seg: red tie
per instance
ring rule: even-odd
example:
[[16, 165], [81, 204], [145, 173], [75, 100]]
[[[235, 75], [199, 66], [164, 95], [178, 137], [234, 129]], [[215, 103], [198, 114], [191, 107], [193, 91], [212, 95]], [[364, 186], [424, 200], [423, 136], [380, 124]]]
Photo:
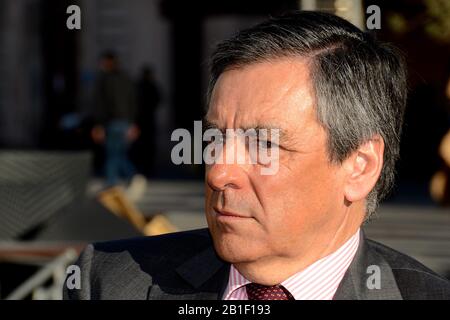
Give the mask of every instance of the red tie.
[[281, 285], [267, 286], [254, 283], [246, 284], [246, 289], [248, 297], [248, 300], [296, 300], [289, 291]]

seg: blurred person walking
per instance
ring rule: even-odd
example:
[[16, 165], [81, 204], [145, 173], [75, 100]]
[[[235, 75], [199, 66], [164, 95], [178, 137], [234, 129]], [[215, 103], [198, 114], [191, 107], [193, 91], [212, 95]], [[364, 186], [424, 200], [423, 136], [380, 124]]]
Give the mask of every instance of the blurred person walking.
[[95, 105], [94, 116], [96, 123], [92, 130], [91, 135], [95, 143], [104, 144], [105, 152], [104, 172], [107, 186], [112, 186], [116, 184], [121, 176], [130, 182], [136, 171], [135, 167], [129, 158], [128, 153], [131, 143], [136, 140], [139, 135], [139, 127], [135, 124], [136, 112], [136, 99], [134, 87], [132, 82], [129, 78], [119, 67], [118, 60], [114, 52], [106, 52], [101, 56], [100, 63], [100, 71], [96, 83], [94, 91], [94, 99]]

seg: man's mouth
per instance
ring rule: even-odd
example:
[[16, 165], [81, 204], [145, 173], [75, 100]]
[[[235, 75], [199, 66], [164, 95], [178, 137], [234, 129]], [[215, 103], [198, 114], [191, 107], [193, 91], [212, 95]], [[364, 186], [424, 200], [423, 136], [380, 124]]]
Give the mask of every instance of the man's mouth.
[[242, 214], [227, 210], [221, 209], [216, 208], [218, 207], [213, 207], [214, 212], [216, 213], [217, 217], [230, 218], [242, 218], [240, 219], [251, 218], [248, 216], [246, 216]]

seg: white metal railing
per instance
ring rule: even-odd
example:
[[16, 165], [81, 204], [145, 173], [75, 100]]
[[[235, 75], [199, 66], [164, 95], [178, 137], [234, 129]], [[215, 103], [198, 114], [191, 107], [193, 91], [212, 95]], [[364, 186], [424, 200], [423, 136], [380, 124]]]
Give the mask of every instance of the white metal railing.
[[[66, 275], [66, 267], [71, 264], [77, 259], [78, 255], [76, 249], [67, 249], [63, 253], [43, 267], [6, 297], [6, 300], [21, 300], [27, 297], [31, 294], [33, 300], [62, 300], [62, 291]], [[47, 288], [41, 286], [50, 279], [53, 278], [52, 284]]]

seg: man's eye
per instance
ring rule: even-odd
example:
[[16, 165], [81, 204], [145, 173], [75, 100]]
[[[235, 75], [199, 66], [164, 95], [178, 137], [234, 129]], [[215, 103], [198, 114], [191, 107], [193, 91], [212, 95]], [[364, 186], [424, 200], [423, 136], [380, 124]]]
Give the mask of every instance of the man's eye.
[[268, 140], [258, 140], [258, 142], [259, 146], [263, 148], [268, 149], [272, 148], [273, 146], [272, 142]]

